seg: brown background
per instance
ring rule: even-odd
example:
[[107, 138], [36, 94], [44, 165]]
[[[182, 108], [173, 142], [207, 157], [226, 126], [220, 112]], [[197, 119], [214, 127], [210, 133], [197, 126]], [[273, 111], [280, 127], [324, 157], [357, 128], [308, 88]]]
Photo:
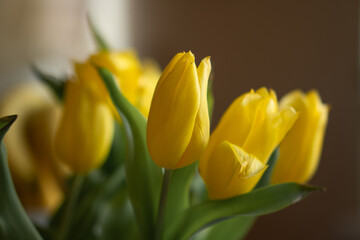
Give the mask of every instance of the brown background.
[[234, 1], [198, 1], [192, 0], [178, 1], [145, 0], [132, 2], [132, 37], [134, 41], [134, 47], [138, 49], [141, 55], [154, 57], [164, 66], [177, 51], [191, 50], [195, 53], [198, 62], [207, 55], [211, 55], [215, 77], [215, 106], [214, 127], [227, 106], [238, 96], [252, 88], [266, 86], [275, 89], [279, 97], [296, 87], [307, 91], [312, 88], [318, 89], [324, 101], [332, 105], [330, 118], [320, 167], [315, 177], [311, 181], [312, 185], [327, 186], [327, 192], [316, 193], [303, 201], [280, 212], [262, 217], [258, 220], [247, 239], [360, 239], [360, 234], [356, 227], [360, 228], [359, 181], [360, 170], [357, 155], [358, 110], [357, 97], [358, 2], [349, 0], [329, 1], [311, 1], [297, 0], [271, 1], [267, 0], [257, 1], [244, 0]]

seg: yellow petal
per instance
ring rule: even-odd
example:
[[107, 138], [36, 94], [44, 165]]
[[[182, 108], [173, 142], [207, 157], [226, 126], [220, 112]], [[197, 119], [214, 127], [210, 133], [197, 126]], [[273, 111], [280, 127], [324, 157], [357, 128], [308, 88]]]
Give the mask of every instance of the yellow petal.
[[180, 161], [177, 163], [176, 168], [180, 168], [188, 165], [198, 160], [199, 160], [200, 156], [204, 150], [209, 139], [210, 125], [208, 109], [207, 98], [207, 94], [208, 80], [210, 75], [211, 69], [210, 57], [206, 57], [208, 58], [203, 59], [199, 66], [197, 71], [200, 89], [200, 104], [195, 123], [192, 136], [189, 144], [187, 148]]
[[116, 76], [119, 86], [124, 95], [131, 103], [135, 105], [137, 98], [137, 90], [139, 78], [141, 74], [141, 65], [135, 53], [131, 52], [100, 52], [90, 57], [90, 61], [95, 65], [106, 68]]
[[98, 95], [79, 82], [67, 81], [64, 110], [61, 122], [57, 134], [55, 147], [60, 157], [74, 172], [81, 173], [85, 173], [98, 166], [104, 161], [110, 149], [114, 127], [112, 113], [108, 106], [105, 102], [98, 98]]
[[137, 100], [135, 104], [143, 115], [147, 118], [149, 113], [151, 103], [154, 91], [157, 83], [161, 75], [161, 71], [159, 66], [155, 63], [152, 61], [146, 61], [143, 67], [143, 71], [139, 79], [139, 84], [137, 92]]
[[108, 98], [108, 95], [107, 90], [96, 70], [94, 66], [90, 62], [86, 62], [84, 63], [75, 63], [74, 65], [77, 78], [82, 84], [87, 85], [87, 87], [91, 89], [94, 93], [98, 94], [98, 97], [104, 99], [104, 100]]
[[108, 104], [109, 108], [112, 110], [113, 114], [118, 121], [120, 121], [120, 117], [114, 105], [102, 80], [97, 72], [96, 68], [94, 66], [91, 62], [87, 62], [83, 63], [74, 63], [77, 78], [79, 82], [83, 85], [86, 85], [88, 89], [100, 99]]
[[[159, 87], [162, 85], [165, 80], [167, 76], [174, 68], [180, 59], [182, 59], [185, 54], [185, 52], [180, 52], [182, 53], [177, 53], [171, 60], [168, 64], [163, 71], [163, 73], [161, 75], [158, 83]], [[189, 58], [188, 54], [187, 53], [187, 58]], [[194, 61], [194, 56], [193, 59]]]
[[271, 154], [279, 144], [282, 140], [288, 131], [290, 130], [297, 118], [297, 114], [295, 110], [289, 107], [279, 112], [277, 110], [277, 103], [273, 101], [272, 97], [268, 96], [263, 99], [259, 107], [253, 127], [246, 140], [246, 141], [242, 147], [248, 152], [253, 154], [261, 161], [266, 164]]
[[[205, 150], [201, 157], [200, 165], [205, 165], [200, 168], [204, 169], [207, 162], [213, 151], [215, 147], [223, 141], [227, 140], [238, 146], [242, 146], [248, 136], [254, 122], [258, 108], [258, 106], [262, 99], [261, 95], [253, 92], [255, 91], [251, 91], [248, 93], [244, 94], [239, 97], [232, 103], [223, 116], [220, 121], [218, 125], [214, 131], [211, 135], [208, 145]], [[203, 175], [207, 175], [204, 172]]]
[[284, 97], [281, 102], [281, 107], [293, 106], [300, 114], [298, 119], [289, 133], [284, 139], [280, 146], [280, 155], [273, 173], [272, 182], [277, 183], [292, 181], [303, 183], [308, 181], [314, 174], [318, 165], [321, 153], [322, 145], [328, 118], [328, 106], [323, 104], [317, 92], [311, 91], [306, 95], [299, 91], [293, 91]]
[[150, 110], [147, 127], [147, 143], [149, 152], [152, 158], [157, 165], [170, 169], [174, 168], [185, 151], [190, 141], [194, 127], [195, 121], [200, 103], [200, 90], [196, 67], [194, 61], [194, 56], [190, 52], [185, 54], [180, 58], [177, 54], [164, 71], [155, 90]]
[[[208, 189], [209, 197], [212, 199], [223, 199], [232, 197], [251, 191], [260, 179], [266, 168], [266, 166], [254, 156], [246, 152], [241, 148], [226, 141], [224, 141], [217, 146], [213, 152], [205, 168], [200, 171]], [[202, 175], [206, 171], [206, 177]]]

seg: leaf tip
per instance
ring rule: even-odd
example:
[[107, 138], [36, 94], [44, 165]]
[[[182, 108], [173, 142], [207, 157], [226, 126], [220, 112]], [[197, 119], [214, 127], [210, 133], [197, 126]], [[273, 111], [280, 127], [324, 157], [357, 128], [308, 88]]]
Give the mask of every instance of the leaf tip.
[[8, 116], [7, 116], [0, 118], [0, 140], [1, 142], [3, 138], [6, 133], [11, 126], [15, 121], [17, 119], [17, 115], [10, 115]]

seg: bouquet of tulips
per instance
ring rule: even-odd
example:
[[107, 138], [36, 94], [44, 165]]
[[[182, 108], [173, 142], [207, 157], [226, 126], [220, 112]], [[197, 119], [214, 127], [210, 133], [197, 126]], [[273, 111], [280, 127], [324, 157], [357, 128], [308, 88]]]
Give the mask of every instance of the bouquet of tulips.
[[[276, 94], [272, 89], [262, 88], [247, 92], [235, 99], [223, 115], [214, 131], [210, 134], [210, 119], [214, 101], [209, 80], [211, 73], [210, 57], [205, 57], [197, 67], [192, 52], [177, 53], [162, 72], [153, 61], [141, 63], [134, 52], [118, 52], [110, 50], [99, 35], [95, 34], [100, 50], [83, 63], [74, 63], [75, 75], [62, 82], [33, 68], [36, 75], [49, 87], [43, 96], [38, 89], [21, 89], [9, 96], [0, 109], [3, 116], [0, 120], [0, 141], [5, 137], [9, 158], [8, 166], [6, 146], [1, 144], [0, 161], [0, 239], [18, 240], [22, 239], [37, 240], [41, 239], [58, 240], [95, 239], [154, 239], [158, 240], [213, 239], [240, 239], [244, 237], [258, 216], [275, 212], [301, 200], [310, 193], [323, 188], [304, 185], [315, 173], [320, 156], [328, 115], [328, 106], [323, 104], [316, 90], [305, 93], [298, 91], [290, 92], [278, 102]], [[42, 209], [40, 221], [30, 211], [34, 207]], [[18, 114], [19, 126], [15, 121], [18, 116], [5, 114]]]

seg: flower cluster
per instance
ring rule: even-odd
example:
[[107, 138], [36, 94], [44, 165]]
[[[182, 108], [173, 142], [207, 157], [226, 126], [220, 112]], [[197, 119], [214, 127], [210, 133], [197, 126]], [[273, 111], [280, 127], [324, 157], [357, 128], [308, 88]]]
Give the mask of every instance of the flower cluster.
[[[18, 189], [30, 182], [38, 182], [36, 193], [46, 200], [38, 203], [47, 207], [52, 213], [48, 222], [49, 228], [43, 231], [47, 239], [108, 239], [117, 236], [127, 239], [187, 239], [200, 230], [230, 217], [243, 216], [258, 216], [279, 210], [301, 199], [316, 188], [304, 185], [314, 174], [319, 162], [328, 116], [329, 107], [321, 101], [319, 94], [314, 90], [304, 93], [298, 90], [289, 93], [278, 101], [275, 91], [264, 87], [242, 94], [228, 107], [211, 135], [209, 114], [211, 90], [208, 85], [211, 69], [210, 57], [205, 57], [197, 67], [194, 56], [190, 51], [176, 54], [161, 74], [157, 65], [152, 62], [141, 63], [134, 52], [101, 51], [89, 57], [85, 63], [74, 63], [75, 74], [62, 84], [49, 84], [60, 95], [60, 101], [40, 99], [28, 92], [20, 91], [7, 99], [2, 109], [2, 114], [10, 114], [13, 109], [20, 115], [19, 123], [8, 136], [7, 143], [11, 169]], [[7, 168], [6, 154], [1, 147], [0, 162], [0, 182], [3, 187], [0, 192], [0, 208], [0, 220], [5, 219], [6, 226], [0, 221], [0, 238], [11, 232], [15, 222], [23, 227], [28, 239], [38, 239], [42, 237], [26, 216], [18, 200]], [[0, 141], [17, 117], [0, 118]], [[31, 206], [23, 192], [20, 196], [26, 207]], [[19, 94], [27, 99], [27, 104], [20, 101]]]

